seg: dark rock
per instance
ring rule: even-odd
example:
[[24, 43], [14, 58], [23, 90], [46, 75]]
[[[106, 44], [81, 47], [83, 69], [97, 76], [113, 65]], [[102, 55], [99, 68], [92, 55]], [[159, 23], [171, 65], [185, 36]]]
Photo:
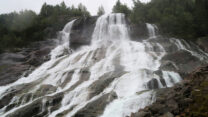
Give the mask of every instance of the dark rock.
[[158, 89], [159, 87], [159, 85], [157, 79], [154, 78], [148, 82], [147, 85], [148, 89]]
[[55, 87], [51, 85], [44, 85], [40, 86], [40, 88], [33, 94], [33, 98], [39, 97], [44, 95], [52, 93], [56, 91], [56, 87]]
[[148, 33], [147, 28], [145, 23], [141, 23], [139, 24], [130, 24], [129, 27], [129, 31], [131, 39], [135, 41], [141, 41], [145, 39], [147, 36], [148, 38]]
[[6, 91], [1, 97], [0, 100], [0, 108], [2, 108], [7, 105], [8, 105], [15, 95], [19, 94], [24, 93], [31, 89], [33, 85], [29, 84], [22, 84], [20, 85], [14, 86], [10, 88], [7, 90]]
[[87, 104], [86, 106], [75, 114], [74, 117], [96, 117], [102, 114], [107, 104], [108, 104], [113, 101], [113, 100], [117, 98], [117, 96], [115, 92], [111, 92], [111, 93], [103, 95], [103, 96], [92, 102]]
[[94, 29], [96, 23], [97, 17], [86, 17], [88, 18], [83, 18], [77, 19], [74, 23], [72, 28], [70, 41], [70, 46], [72, 49], [76, 49], [83, 45], [89, 45], [91, 43], [91, 39]]
[[136, 113], [135, 113], [132, 115], [130, 116], [137, 117], [150, 117], [151, 115], [151, 113], [149, 112], [141, 111]]
[[11, 83], [15, 81], [22, 75], [24, 71], [28, 70], [30, 67], [29, 65], [19, 64], [15, 65], [11, 65], [13, 66], [5, 65], [4, 70], [0, 71], [0, 86], [5, 85], [9, 83]]
[[167, 103], [167, 108], [170, 110], [168, 111], [174, 112], [172, 111], [177, 110], [178, 106], [177, 102], [175, 100], [171, 99], [172, 100], [168, 100]]
[[160, 77], [164, 76], [163, 75], [162, 71], [161, 70], [158, 70], [153, 72], [154, 73]]
[[[32, 116], [37, 117], [42, 117], [46, 115], [47, 113], [48, 115], [48, 111], [52, 112], [56, 110], [60, 107], [61, 103], [60, 102], [62, 101], [63, 95], [64, 94], [60, 93], [56, 95], [51, 97], [47, 97], [45, 98], [46, 102], [44, 106], [42, 99], [43, 101], [43, 98], [39, 98], [39, 99], [33, 101], [33, 102], [26, 105], [21, 108], [18, 109], [12, 113], [6, 116], [9, 117], [28, 117]], [[12, 104], [11, 106], [13, 106]]]
[[162, 70], [171, 71], [176, 71], [179, 70], [175, 67], [177, 66], [174, 66], [174, 63], [170, 61], [166, 61], [162, 62], [160, 69], [161, 68]]
[[168, 54], [163, 57], [161, 61], [162, 61], [162, 66], [161, 64], [160, 69], [165, 70], [175, 71], [177, 72], [186, 74], [189, 73], [199, 66], [204, 64], [204, 62], [202, 62], [197, 58], [196, 57], [191, 55], [192, 54], [186, 51], [182, 50], [174, 53], [172, 53]]
[[167, 87], [165, 80], [162, 78], [160, 78], [160, 81], [163, 86], [163, 87]]
[[8, 84], [14, 82], [20, 78], [22, 76], [27, 77], [32, 71], [36, 67], [40, 65], [44, 62], [50, 59], [50, 56], [48, 55], [50, 51], [55, 45], [55, 44], [54, 40], [47, 40], [43, 41], [35, 42], [29, 45], [28, 48], [21, 48], [18, 52], [12, 53], [4, 53], [0, 54], [0, 86]]
[[80, 70], [80, 74], [81, 74], [79, 81], [78, 81], [67, 90], [68, 91], [70, 91], [74, 89], [79, 85], [85, 81], [87, 81], [90, 77], [91, 73], [88, 68], [82, 68], [84, 69]]
[[46, 47], [48, 48], [43, 48], [41, 49], [30, 53], [29, 58], [27, 61], [28, 64], [29, 62], [29, 64], [34, 66], [38, 66], [44, 62], [48, 60], [49, 60], [49, 56], [46, 56], [50, 53], [51, 49], [52, 48]]
[[158, 117], [174, 117], [174, 115], [172, 113], [168, 112], [166, 113], [161, 116]]
[[37, 115], [40, 111], [41, 113], [42, 102], [40, 101], [36, 101], [31, 104], [22, 108], [23, 109], [20, 109], [15, 112], [8, 115], [6, 116], [9, 117], [28, 117], [32, 115]]
[[206, 52], [208, 52], [208, 45], [207, 47], [208, 43], [208, 37], [203, 37], [205, 38], [201, 38], [197, 39], [196, 43]]
[[[61, 87], [64, 88], [67, 84], [68, 83], [70, 82], [74, 73], [74, 70], [73, 70], [69, 72], [68, 71], [67, 76], [63, 82], [62, 81]], [[60, 81], [61, 83], [61, 78]]]
[[103, 92], [104, 89], [109, 86], [112, 81], [116, 78], [121, 77], [124, 73], [125, 75], [125, 72], [119, 71], [115, 71], [113, 72], [107, 73], [102, 76], [99, 78], [101, 80], [98, 80], [91, 84], [93, 85], [90, 85], [90, 94], [89, 98], [93, 97], [93, 96], [97, 95], [102, 92]]
[[172, 42], [170, 41], [173, 40], [165, 37], [159, 36], [158, 35], [156, 39], [149, 39], [148, 42], [157, 43], [159, 43], [161, 46], [162, 44], [162, 46], [166, 52], [171, 53], [178, 51], [178, 47]]
[[161, 109], [165, 107], [165, 105], [161, 104], [154, 104], [149, 108], [153, 114], [155, 114], [161, 111]]

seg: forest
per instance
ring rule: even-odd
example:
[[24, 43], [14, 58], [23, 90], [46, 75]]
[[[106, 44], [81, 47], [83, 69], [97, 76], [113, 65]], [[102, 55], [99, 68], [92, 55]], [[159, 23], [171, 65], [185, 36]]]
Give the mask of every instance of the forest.
[[145, 22], [156, 24], [161, 30], [161, 31], [164, 35], [171, 36], [179, 38], [188, 39], [194, 40], [200, 37], [204, 37], [208, 35], [208, 1], [206, 0], [152, 0], [151, 2], [147, 3], [143, 3], [138, 0], [133, 0], [134, 5], [132, 9], [128, 8], [127, 5], [123, 4], [119, 1], [116, 4], [113, 9], [113, 12], [121, 12], [126, 14], [132, 23], [138, 24], [143, 23], [147, 23]]
[[[194, 41], [198, 38], [205, 37], [208, 35], [208, 0], [153, 0], [148, 3], [143, 3], [138, 0], [133, 0], [134, 4], [132, 8], [128, 8], [127, 5], [123, 4], [118, 0], [114, 6], [111, 12], [118, 13], [122, 13], [126, 14], [126, 16], [133, 24], [150, 23], [156, 24], [160, 29], [163, 35], [192, 40]], [[77, 9], [73, 6], [70, 7], [66, 6], [64, 2], [60, 4], [55, 6], [49, 5], [45, 3], [42, 7], [39, 14], [37, 14], [33, 11], [29, 10], [25, 10], [20, 12], [14, 12], [7, 14], [0, 14], [0, 41], [1, 45], [0, 48], [0, 52], [6, 49], [13, 49], [16, 47], [23, 47], [34, 41], [38, 41], [54, 37], [57, 31], [61, 29], [65, 24], [73, 18], [78, 17], [89, 17], [90, 15], [85, 6], [81, 4], [79, 4]], [[99, 16], [105, 13], [104, 9], [101, 5], [98, 10], [98, 16]]]
[[79, 17], [86, 17], [90, 16], [90, 14], [87, 10], [85, 6], [81, 4], [78, 5], [78, 8], [73, 7], [75, 6], [67, 7], [64, 2], [61, 3], [61, 4], [54, 6], [44, 3], [39, 14], [37, 14], [33, 11], [29, 10], [25, 10], [18, 13], [17, 12], [13, 12], [8, 14], [4, 14], [0, 15], [0, 36], [1, 34], [0, 41], [1, 45], [0, 48], [0, 52], [6, 49], [14, 49], [17, 47], [24, 47], [28, 45], [30, 43], [36, 41], [40, 41], [46, 39], [51, 38], [55, 36], [57, 31], [61, 30], [65, 24], [71, 20], [72, 18]]

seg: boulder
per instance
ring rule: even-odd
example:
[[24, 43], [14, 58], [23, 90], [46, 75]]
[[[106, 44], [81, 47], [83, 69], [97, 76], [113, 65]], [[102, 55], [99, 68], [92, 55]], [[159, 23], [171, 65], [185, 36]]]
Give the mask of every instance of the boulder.
[[158, 89], [159, 87], [159, 85], [157, 79], [154, 78], [148, 82], [147, 83], [147, 88], [150, 89]]
[[159, 117], [174, 117], [174, 115], [172, 113], [168, 112], [166, 113]]
[[140, 112], [132, 114], [131, 117], [133, 116], [134, 117], [151, 117], [151, 113], [150, 112], [140, 111]]

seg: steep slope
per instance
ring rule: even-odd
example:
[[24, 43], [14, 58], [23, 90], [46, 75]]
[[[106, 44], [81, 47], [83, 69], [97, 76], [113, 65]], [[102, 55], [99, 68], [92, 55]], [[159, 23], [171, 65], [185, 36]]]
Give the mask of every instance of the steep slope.
[[131, 115], [131, 117], [151, 117], [149, 116], [158, 117], [172, 117], [176, 116], [177, 117], [207, 117], [208, 115], [208, 110], [207, 112], [208, 106], [208, 66], [203, 66], [205, 67], [200, 67], [195, 70], [187, 77], [180, 83], [171, 88], [161, 89], [157, 90], [156, 93], [156, 102], [151, 105], [146, 107], [138, 112]]
[[[114, 14], [104, 15], [98, 18], [94, 28], [93, 24], [89, 27], [85, 25], [80, 26], [86, 30], [80, 31], [79, 36], [75, 36], [76, 27], [80, 23], [76, 24], [79, 19], [68, 22], [60, 33], [58, 44], [50, 53], [50, 59], [38, 67], [27, 76], [22, 77], [13, 83], [0, 87], [0, 116], [13, 117], [44, 116], [49, 117], [93, 117], [97, 116], [106, 117], [122, 117], [129, 116], [133, 113], [151, 104], [156, 101], [156, 91], [161, 88], [166, 88], [174, 86], [177, 83], [181, 82], [186, 74], [197, 66], [207, 63], [207, 54], [205, 53], [195, 45], [186, 41], [173, 38], [166, 38], [158, 35], [157, 30], [157, 26], [152, 24], [146, 24], [149, 36], [138, 41], [132, 41], [124, 14]], [[73, 43], [79, 39], [89, 39], [87, 44], [80, 44], [73, 49]], [[92, 33], [90, 38], [90, 33]]]

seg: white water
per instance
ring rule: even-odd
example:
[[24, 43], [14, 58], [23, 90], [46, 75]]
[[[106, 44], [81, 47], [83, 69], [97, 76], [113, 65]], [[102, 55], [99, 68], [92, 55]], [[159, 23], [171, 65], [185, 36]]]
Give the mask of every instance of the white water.
[[[42, 111], [51, 109], [45, 105], [45, 104], [49, 97], [53, 97], [62, 93], [64, 96], [61, 102], [61, 106], [55, 111], [49, 111], [48, 116], [53, 117], [57, 116], [59, 113], [63, 113], [67, 111], [66, 116], [69, 117], [73, 116], [86, 106], [107, 94], [116, 93], [117, 98], [110, 102], [105, 108], [102, 115], [98, 115], [101, 117], [124, 117], [129, 116], [132, 112], [136, 112], [140, 109], [154, 102], [155, 100], [155, 95], [153, 90], [149, 90], [147, 83], [153, 79], [156, 79], [158, 83], [158, 88], [165, 88], [160, 81], [160, 77], [154, 71], [159, 70], [161, 58], [166, 54], [167, 54], [162, 45], [156, 42], [155, 43], [146, 41], [140, 42], [131, 41], [129, 36], [127, 27], [125, 21], [125, 16], [121, 14], [102, 15], [97, 21], [95, 29], [92, 37], [92, 41], [91, 45], [82, 47], [81, 49], [71, 54], [64, 54], [65, 50], [69, 51], [70, 34], [74, 21], [68, 23], [62, 31], [63, 34], [61, 43], [55, 49], [51, 51], [51, 60], [43, 64], [29, 75], [28, 77], [24, 77], [9, 85], [0, 87], [0, 95], [3, 97], [9, 88], [19, 85], [30, 84], [29, 91], [26, 91], [15, 96], [12, 100], [11, 104], [14, 102], [19, 101], [20, 97], [27, 93], [35, 93], [42, 85], [51, 85], [57, 89], [39, 97], [31, 98], [29, 102], [22, 102], [21, 105], [14, 108], [9, 111], [5, 112], [6, 107], [0, 110], [0, 116], [7, 116], [24, 107], [31, 104], [31, 103], [40, 99], [43, 104]], [[162, 71], [162, 76], [166, 82], [167, 88], [181, 81], [180, 74], [170, 71]], [[98, 81], [101, 81], [105, 79], [113, 79], [102, 91], [95, 95], [92, 95], [92, 91], [97, 89], [90, 88]], [[150, 38], [156, 38], [155, 26], [151, 24], [147, 24], [147, 26]], [[158, 52], [154, 52], [154, 48], [158, 48]], [[107, 75], [106, 77], [102, 77], [103, 75]], [[68, 74], [71, 74], [70, 79]]]
[[148, 33], [150, 38], [156, 38], [156, 32], [157, 26], [153, 24], [146, 23], [146, 25], [148, 29]]
[[51, 54], [51, 59], [55, 59], [57, 57], [67, 52], [68, 53], [69, 53], [70, 45], [69, 46], [70, 40], [70, 32], [72, 27], [75, 20], [72, 21], [66, 24], [62, 31], [60, 32], [61, 36], [61, 40], [59, 41], [59, 45], [54, 49], [51, 51], [50, 56]]
[[[204, 61], [208, 62], [208, 54], [203, 51], [198, 47], [194, 44], [193, 43], [191, 47], [185, 40], [182, 39], [178, 40], [180, 39], [171, 38], [170, 42], [175, 44], [179, 50], [184, 50], [190, 53], [194, 56], [202, 61]], [[192, 49], [192, 48], [196, 48], [196, 50], [199, 50], [197, 52]]]

